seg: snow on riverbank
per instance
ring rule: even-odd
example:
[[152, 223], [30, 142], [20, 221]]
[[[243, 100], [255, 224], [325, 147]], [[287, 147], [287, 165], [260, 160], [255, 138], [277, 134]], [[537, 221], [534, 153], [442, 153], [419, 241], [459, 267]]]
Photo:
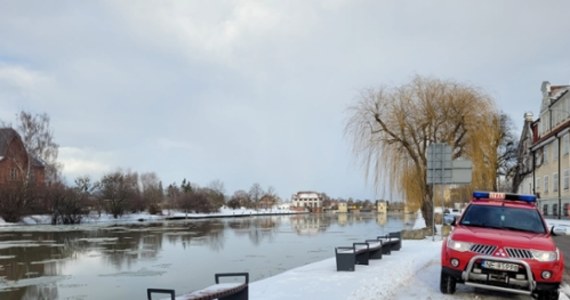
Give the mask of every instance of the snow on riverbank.
[[[144, 212], [140, 213], [125, 214], [115, 219], [111, 214], [93, 212], [86, 216], [82, 220], [82, 224], [102, 224], [125, 223], [132, 223], [148, 221], [158, 221], [170, 218], [204, 218], [227, 217], [266, 215], [289, 214], [302, 213], [304, 212], [295, 211], [285, 208], [257, 209], [259, 210], [242, 208], [240, 209], [231, 209], [223, 206], [218, 212], [210, 213], [186, 213], [174, 210], [164, 210], [162, 215], [152, 215]], [[51, 216], [47, 215], [34, 215], [24, 217], [19, 223], [7, 223], [0, 217], [0, 226], [38, 225], [47, 225], [51, 224]]]
[[437, 263], [437, 256], [433, 253], [438, 253], [441, 246], [441, 241], [432, 242], [431, 239], [413, 241], [404, 240], [401, 251], [395, 251], [390, 255], [386, 255], [380, 260], [371, 260], [369, 266], [357, 265], [355, 272], [336, 272], [335, 257], [284, 272], [278, 275], [255, 282], [250, 285], [250, 299], [257, 299], [379, 299], [394, 298], [405, 285], [419, 270], [432, 263]]

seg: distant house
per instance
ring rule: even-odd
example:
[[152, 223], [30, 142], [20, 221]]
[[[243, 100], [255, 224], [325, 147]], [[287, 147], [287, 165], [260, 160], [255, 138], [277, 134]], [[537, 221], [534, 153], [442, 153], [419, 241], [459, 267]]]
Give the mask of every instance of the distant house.
[[339, 202], [338, 205], [338, 212], [343, 213], [347, 213], [348, 211], [348, 206], [347, 202]]
[[300, 208], [307, 209], [311, 211], [321, 211], [322, 203], [324, 198], [322, 194], [312, 191], [301, 191], [292, 195], [292, 206], [296, 208]]
[[28, 179], [37, 184], [41, 184], [44, 183], [45, 175], [45, 166], [37, 159], [28, 154], [20, 136], [13, 128], [0, 128], [0, 185], [12, 184], [24, 181]]
[[274, 206], [276, 203], [277, 202], [275, 196], [271, 195], [263, 195], [259, 201], [259, 207], [262, 208], [268, 209]]

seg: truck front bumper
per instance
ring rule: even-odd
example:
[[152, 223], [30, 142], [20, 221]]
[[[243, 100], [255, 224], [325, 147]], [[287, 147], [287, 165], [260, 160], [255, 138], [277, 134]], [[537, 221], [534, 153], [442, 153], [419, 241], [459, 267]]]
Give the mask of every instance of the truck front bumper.
[[[527, 262], [517, 259], [478, 255], [471, 258], [466, 268], [461, 274], [462, 281], [467, 285], [479, 288], [508, 292], [527, 295], [531, 295], [537, 288], [537, 284], [533, 277], [531, 268]], [[519, 266], [517, 271], [496, 270], [483, 267], [482, 264], [486, 261], [491, 261], [495, 263], [515, 264]]]

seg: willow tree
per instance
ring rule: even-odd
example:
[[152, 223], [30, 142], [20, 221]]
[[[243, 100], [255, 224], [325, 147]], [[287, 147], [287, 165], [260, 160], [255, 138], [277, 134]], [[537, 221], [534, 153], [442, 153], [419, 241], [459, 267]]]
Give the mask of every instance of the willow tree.
[[[34, 159], [38, 159], [45, 165], [45, 177], [48, 182], [54, 182], [58, 181], [60, 175], [59, 173], [62, 167], [57, 161], [59, 145], [54, 142], [54, 138], [52, 130], [50, 128], [50, 118], [46, 113], [33, 115], [30, 113], [25, 111], [21, 111], [18, 116], [19, 120], [18, 130], [21, 135], [23, 143], [24, 143], [27, 151]], [[30, 169], [26, 174], [30, 174]]]
[[497, 141], [500, 134], [497, 124], [499, 116], [490, 97], [481, 90], [465, 84], [431, 78], [416, 76], [412, 81], [401, 86], [365, 90], [361, 93], [357, 103], [349, 108], [349, 118], [344, 132], [352, 139], [353, 151], [363, 167], [367, 178], [372, 177], [377, 189], [387, 183], [392, 190], [399, 190], [404, 197], [407, 205], [413, 209], [420, 208], [427, 225], [431, 226], [433, 222], [432, 186], [427, 184], [427, 149], [431, 143], [446, 143], [452, 147], [452, 160], [461, 157], [469, 159], [473, 162], [472, 188], [492, 189], [496, 178], [497, 152]]

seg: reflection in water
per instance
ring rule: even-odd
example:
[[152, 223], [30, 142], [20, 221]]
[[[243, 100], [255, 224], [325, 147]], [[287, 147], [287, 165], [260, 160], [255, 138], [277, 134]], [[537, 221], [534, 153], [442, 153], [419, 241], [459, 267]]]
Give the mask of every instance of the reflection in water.
[[183, 243], [190, 244], [190, 240], [202, 238], [201, 244], [207, 245], [214, 250], [223, 248], [223, 238], [224, 223], [219, 220], [207, 220], [180, 224], [162, 223], [129, 225], [106, 227], [96, 231], [48, 232], [19, 232], [0, 235], [0, 299], [58, 299], [58, 291], [55, 283], [45, 284], [53, 278], [63, 279], [57, 276], [66, 265], [84, 257], [100, 258], [103, 264], [112, 266], [117, 270], [129, 269], [140, 260], [154, 259], [162, 248], [163, 236], [167, 236], [167, 240], [174, 244]]
[[377, 223], [380, 225], [385, 225], [387, 222], [387, 214], [385, 213], [377, 213]]
[[25, 291], [25, 293], [22, 297], [22, 299], [58, 299], [58, 292], [57, 287], [54, 283], [49, 285], [33, 286], [28, 287]]
[[404, 217], [404, 223], [407, 225], [413, 225], [413, 224], [415, 221], [416, 216], [417, 215], [408, 213], [403, 215]]
[[280, 218], [281, 217], [271, 216], [269, 217], [249, 217], [241, 219], [233, 219], [232, 221], [228, 222], [228, 226], [232, 229], [237, 236], [247, 236], [251, 242], [255, 245], [259, 245], [262, 241], [267, 240], [269, 243], [272, 239], [275, 231], [278, 226]]
[[[17, 228], [1, 228], [0, 237], [0, 299], [129, 299], [144, 298], [147, 287], [156, 286], [186, 291], [210, 285], [214, 273], [243, 271], [250, 272], [251, 280], [257, 280], [297, 266], [331, 257], [334, 247], [355, 240], [370, 238], [387, 230], [391, 231], [398, 230], [406, 226], [401, 218], [372, 213], [349, 214], [308, 214], [288, 216], [253, 217], [221, 219], [187, 220], [102, 227], [76, 227], [77, 231], [57, 231], [59, 227], [32, 227], [43, 231], [31, 232], [29, 226], [17, 232]], [[46, 228], [54, 228], [54, 232], [47, 232]]]
[[381, 214], [373, 212], [371, 213], [356, 212], [352, 213], [337, 213], [337, 221], [339, 225], [344, 226], [351, 226], [357, 223], [366, 223], [375, 222], [380, 225], [385, 225], [387, 222], [387, 218], [386, 214]]
[[327, 214], [314, 214], [306, 215], [308, 214], [293, 216], [291, 218], [292, 227], [297, 234], [304, 235], [315, 235], [325, 231], [330, 225], [331, 218]]
[[339, 213], [337, 214], [338, 218], [338, 223], [341, 225], [346, 225], [348, 221], [348, 213]]

